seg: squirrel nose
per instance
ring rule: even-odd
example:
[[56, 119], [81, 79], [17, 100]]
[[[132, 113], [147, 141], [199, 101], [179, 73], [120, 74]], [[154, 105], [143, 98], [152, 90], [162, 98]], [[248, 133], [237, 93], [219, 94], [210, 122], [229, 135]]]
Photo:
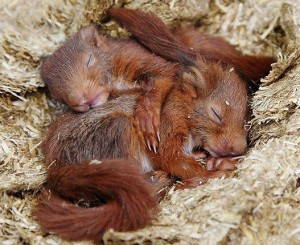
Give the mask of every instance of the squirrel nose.
[[96, 107], [106, 102], [109, 96], [109, 93], [107, 89], [103, 87], [100, 87], [99, 89], [94, 92], [93, 90], [90, 95], [87, 96], [87, 104], [92, 108]]
[[75, 110], [79, 112], [83, 112], [87, 111], [92, 108], [96, 107], [106, 102], [109, 96], [109, 93], [107, 89], [103, 87], [101, 87], [96, 90], [90, 90], [82, 95], [82, 97], [77, 106], [73, 108]]
[[239, 140], [235, 142], [229, 141], [223, 141], [216, 145], [214, 145], [210, 147], [212, 151], [212, 155], [217, 156], [239, 156], [245, 153], [245, 152], [247, 148], [247, 144], [246, 140]]
[[231, 152], [231, 156], [238, 156], [242, 155], [246, 152], [247, 148], [247, 140], [245, 139], [246, 140], [237, 141], [232, 148], [233, 150]]

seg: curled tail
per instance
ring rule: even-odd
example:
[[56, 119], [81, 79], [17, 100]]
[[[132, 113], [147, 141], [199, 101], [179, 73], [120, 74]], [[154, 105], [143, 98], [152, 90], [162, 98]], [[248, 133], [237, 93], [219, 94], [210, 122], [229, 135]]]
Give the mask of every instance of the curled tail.
[[[105, 160], [101, 162], [95, 160], [76, 165], [71, 165], [60, 167], [52, 167], [48, 172], [47, 186], [40, 195], [39, 203], [35, 209], [34, 213], [40, 226], [46, 231], [55, 233], [66, 239], [73, 240], [89, 240], [100, 241], [105, 231], [111, 228], [117, 231], [127, 231], [141, 228], [150, 223], [154, 211], [156, 206], [156, 200], [154, 196], [153, 190], [136, 165], [128, 160], [118, 159], [113, 160]], [[93, 203], [93, 207], [84, 207], [73, 203], [75, 202], [79, 203], [82, 199], [86, 202]]]
[[108, 16], [112, 17], [117, 21], [136, 37], [141, 43], [153, 52], [158, 55], [166, 59], [171, 61], [178, 62], [185, 66], [194, 66], [194, 62], [196, 58], [196, 54], [190, 49], [182, 44], [172, 32], [168, 28], [162, 21], [161, 19], [154, 14], [150, 12], [143, 12], [135, 10], [126, 9], [122, 8], [112, 8], [107, 12]]

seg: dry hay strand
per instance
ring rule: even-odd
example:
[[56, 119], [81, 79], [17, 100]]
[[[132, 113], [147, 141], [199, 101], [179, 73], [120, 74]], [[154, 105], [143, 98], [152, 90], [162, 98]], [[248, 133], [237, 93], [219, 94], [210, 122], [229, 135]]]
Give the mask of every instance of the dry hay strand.
[[49, 125], [51, 120], [49, 107], [46, 97], [44, 93], [36, 93], [23, 97], [23, 100], [13, 100], [8, 97], [0, 97], [1, 104], [0, 117], [1, 122], [0, 127], [0, 161], [1, 165], [0, 178], [0, 191], [4, 191], [8, 190], [12, 191], [25, 190], [29, 190], [38, 186], [44, 181], [45, 177], [42, 169], [43, 165], [43, 157], [39, 147], [45, 130]]
[[[44, 92], [37, 89], [43, 86], [38, 74], [38, 68], [41, 57], [51, 52], [82, 25], [102, 20], [106, 9], [114, 5], [154, 11], [170, 26], [185, 25], [198, 25], [200, 30], [224, 37], [245, 53], [254, 54], [258, 53], [278, 55], [278, 62], [273, 65], [271, 74], [263, 80], [263, 84], [252, 101], [254, 117], [252, 121], [251, 135], [253, 146], [240, 164], [233, 178], [213, 180], [206, 185], [191, 190], [179, 191], [170, 191], [160, 205], [161, 211], [152, 225], [138, 231], [122, 233], [109, 231], [105, 234], [104, 243], [109, 244], [278, 244], [300, 244], [299, 190], [300, 158], [299, 116], [300, 32], [300, 1], [258, 0], [229, 1], [225, 0], [204, 1], [188, 0], [167, 0], [162, 2], [155, 0], [133, 0], [115, 1], [85, 0], [44, 1], [4, 0], [0, 4], [0, 60], [3, 65], [0, 69], [0, 120], [0, 241], [4, 244], [70, 244], [53, 235], [45, 234], [41, 231], [31, 215], [31, 211], [36, 202], [36, 193], [45, 179], [45, 171], [39, 145], [51, 121], [52, 112]], [[124, 31], [111, 21], [101, 25], [101, 30], [117, 36]], [[88, 242], [70, 243], [73, 244], [91, 244]], [[57, 111], [57, 105], [50, 104]]]
[[[24, 192], [11, 193], [10, 192], [8, 196], [5, 192], [0, 193], [0, 237], [1, 244], [6, 245], [25, 244], [48, 245], [65, 245], [70, 244], [70, 242], [64, 241], [58, 237], [54, 236], [46, 236], [39, 228], [31, 214], [32, 208], [36, 203], [36, 199], [32, 192]], [[87, 245], [91, 242], [74, 242], [71, 244], [78, 245]]]
[[252, 135], [253, 140], [259, 138], [262, 140], [265, 139], [280, 137], [284, 135], [295, 134], [299, 131], [300, 123], [298, 116], [300, 104], [300, 91], [299, 87], [300, 75], [300, 47], [292, 43], [287, 50], [288, 55], [283, 56], [282, 54], [279, 55], [277, 63], [273, 65], [273, 68], [271, 72], [266, 78], [262, 79], [262, 85], [256, 94], [252, 103], [254, 118], [252, 121], [253, 126]]
[[200, 25], [200, 29], [207, 33], [216, 34], [221, 36], [237, 47], [245, 54], [265, 54], [274, 55], [274, 51], [282, 47], [282, 35], [281, 30], [278, 25], [279, 19], [281, 15], [281, 9], [283, 5], [283, 1], [278, 0], [270, 1], [263, 0], [249, 1], [237, 1], [215, 0], [212, 4], [212, 9], [206, 19], [205, 17]]
[[103, 20], [106, 11], [111, 7], [121, 7], [133, 9], [138, 9], [144, 11], [151, 11], [157, 14], [161, 18], [170, 26], [176, 26], [184, 24], [189, 26], [193, 25], [203, 17], [208, 14], [209, 10], [209, 0], [201, 1], [201, 5], [197, 0], [168, 0], [164, 1], [156, 0], [122, 0], [118, 1], [98, 0], [88, 0], [85, 6], [84, 17], [82, 21], [83, 25], [91, 23], [91, 22], [98, 23], [103, 26], [102, 20]]
[[85, 6], [84, 17], [81, 23], [81, 26], [91, 23], [98, 23], [101, 27], [101, 32], [109, 35], [113, 37], [121, 37], [128, 36], [127, 31], [122, 28], [114, 21], [103, 21], [105, 18], [105, 14], [108, 9], [112, 7], [122, 7], [132, 9], [138, 9], [144, 11], [151, 11], [155, 13], [170, 27], [181, 26], [193, 26], [202, 18], [209, 13], [209, 0], [202, 0], [200, 5], [197, 0], [169, 0], [165, 1], [155, 0], [147, 1], [149, 0], [122, 0], [118, 1], [100, 0], [88, 0]]
[[151, 11], [157, 14], [168, 26], [173, 27], [181, 25], [182, 26], [193, 26], [202, 18], [209, 13], [210, 10], [209, 5], [210, 1], [206, 0], [202, 0], [201, 4], [196, 0], [165, 0], [167, 1], [153, 0], [150, 1], [146, 0], [139, 0], [135, 1], [127, 1], [123, 7], [133, 9], [138, 9], [144, 11]]
[[1, 0], [0, 5], [0, 61], [2, 65], [0, 68], [0, 93], [11, 94], [17, 96], [18, 94], [37, 90], [37, 88], [44, 86], [40, 79], [38, 70], [41, 57], [51, 52], [60, 44], [65, 40], [68, 33], [77, 28], [78, 22], [77, 18], [82, 11], [84, 0], [68, 0], [62, 1], [58, 0], [50, 1], [37, 1], [15, 0]]

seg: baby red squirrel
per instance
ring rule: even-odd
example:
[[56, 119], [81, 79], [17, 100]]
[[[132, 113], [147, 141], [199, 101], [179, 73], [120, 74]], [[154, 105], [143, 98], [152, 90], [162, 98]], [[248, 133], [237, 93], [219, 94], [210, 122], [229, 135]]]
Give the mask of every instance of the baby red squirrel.
[[[243, 134], [245, 123], [249, 116], [248, 112], [244, 118], [235, 119], [231, 119], [233, 111], [248, 111], [247, 94], [242, 87], [246, 84], [252, 92], [258, 88], [257, 84], [261, 78], [267, 75], [271, 68], [271, 64], [275, 62], [274, 58], [266, 56], [254, 56], [244, 55], [236, 50], [232, 45], [220, 38], [202, 34], [192, 29], [177, 29], [172, 33], [162, 21], [154, 13], [120, 8], [119, 9], [111, 8], [107, 14], [118, 21], [124, 27], [129, 30], [135, 38], [152, 51], [168, 60], [176, 61], [180, 64], [185, 65], [182, 61], [181, 57], [188, 57], [191, 64], [182, 75], [191, 80], [191, 83], [197, 83], [198, 88], [194, 92], [194, 97], [200, 97], [205, 98], [213, 93], [216, 97], [208, 99], [202, 103], [207, 105], [207, 107], [203, 106], [202, 115], [203, 121], [210, 116], [214, 117], [220, 126], [215, 127], [215, 132], [209, 140], [213, 142], [210, 147], [202, 147], [213, 156], [234, 156], [242, 154], [245, 151], [247, 143], [247, 133]], [[179, 141], [178, 146], [187, 140], [187, 136], [181, 133], [182, 128], [176, 127], [176, 121], [171, 121], [169, 126], [172, 128], [173, 135], [182, 135]], [[229, 86], [233, 86], [240, 94], [234, 95], [234, 100], [227, 99], [231, 96], [226, 94]], [[186, 120], [186, 128], [190, 128], [189, 120]], [[173, 158], [165, 154], [166, 161]], [[172, 155], [176, 153], [176, 146], [174, 152], [166, 151]], [[205, 141], [198, 139], [205, 146]], [[226, 80], [226, 83], [221, 82], [222, 78]], [[202, 125], [197, 126], [201, 129]], [[226, 123], [230, 125], [225, 127]], [[190, 74], [186, 73], [190, 70]], [[206, 133], [205, 130], [201, 133]]]
[[[144, 92], [140, 97], [136, 110], [136, 117], [149, 148], [156, 151], [159, 143], [159, 125], [161, 105], [178, 75], [179, 67], [164, 60], [148, 51], [132, 40], [117, 40], [100, 35], [95, 26], [91, 25], [82, 29], [44, 61], [41, 68], [41, 75], [48, 87], [53, 97], [64, 102], [76, 111], [85, 111], [105, 102], [111, 94], [112, 89], [125, 90], [142, 87]], [[167, 51], [170, 47], [164, 48], [165, 43], [158, 44], [153, 51], [170, 60], [177, 61], [185, 66], [194, 66], [194, 60], [197, 53], [207, 58], [229, 62], [250, 78], [256, 80], [265, 75], [269, 68], [267, 66], [272, 58], [262, 57], [256, 62], [257, 56], [243, 56], [230, 45], [222, 39], [201, 34], [193, 29], [186, 30], [178, 29], [175, 33], [186, 46], [177, 43], [175, 49], [181, 49], [172, 58], [172, 52]], [[164, 40], [174, 40], [174, 36], [161, 21], [158, 31], [164, 35]], [[122, 18], [122, 10], [111, 9], [108, 14], [118, 19]], [[129, 29], [140, 28], [140, 26], [133, 26], [134, 22], [128, 22]], [[262, 59], [266, 59], [267, 63], [262, 65]], [[127, 13], [127, 21], [130, 11], [126, 9]], [[148, 42], [148, 47], [152, 40], [147, 38]], [[249, 83], [256, 88], [256, 83]], [[126, 26], [126, 20], [122, 19], [124, 23]], [[139, 39], [143, 39], [140, 34]], [[161, 49], [158, 53], [156, 49]], [[261, 66], [264, 70], [259, 70]]]
[[[101, 240], [104, 232], [111, 228], [118, 231], [126, 231], [141, 228], [150, 223], [156, 211], [157, 198], [155, 196], [156, 182], [152, 185], [147, 180], [145, 174], [151, 174], [152, 170], [156, 170], [168, 173], [162, 167], [166, 165], [160, 162], [160, 158], [155, 156], [159, 155], [160, 151], [156, 154], [150, 151], [140, 136], [141, 132], [134, 122], [134, 110], [139, 94], [129, 95], [125, 94], [84, 113], [69, 112], [58, 118], [51, 126], [42, 146], [46, 161], [47, 171], [47, 183], [39, 198], [39, 203], [34, 212], [38, 222], [43, 230], [53, 232], [68, 240], [92, 240], [97, 241]], [[178, 175], [183, 182], [194, 176], [191, 186], [201, 185], [211, 178], [229, 176], [233, 167], [229, 161], [229, 165], [226, 160], [210, 172], [199, 164], [191, 169], [189, 173], [185, 172], [185, 166], [177, 166], [175, 173], [181, 167], [182, 176]], [[172, 147], [166, 136], [161, 139], [161, 145], [167, 144]], [[168, 108], [172, 108], [175, 112], [180, 109], [172, 106], [172, 102], [167, 100]], [[177, 94], [182, 88], [174, 88]], [[192, 154], [185, 157], [194, 159]], [[184, 96], [191, 97], [186, 92]], [[182, 154], [189, 154], [187, 150]], [[172, 173], [171, 167], [167, 170]], [[184, 147], [189, 149], [192, 145]], [[182, 94], [178, 101], [182, 99]]]
[[[70, 112], [60, 117], [52, 124], [42, 147], [46, 160], [48, 177], [45, 189], [41, 195], [40, 202], [35, 211], [38, 222], [43, 229], [59, 234], [66, 239], [75, 240], [89, 239], [97, 241], [102, 239], [103, 233], [110, 228], [120, 231], [132, 230], [143, 227], [150, 222], [155, 210], [156, 202], [151, 184], [145, 180], [143, 173], [149, 173], [153, 170], [165, 172], [178, 177], [190, 187], [205, 183], [208, 179], [230, 175], [235, 163], [228, 156], [241, 155], [246, 149], [247, 131], [243, 128], [248, 116], [247, 99], [247, 91], [245, 83], [235, 71], [231, 64], [219, 63], [198, 55], [195, 59], [191, 58], [196, 67], [190, 69], [192, 73], [182, 72], [180, 81], [175, 83], [162, 106], [161, 119], [161, 140], [158, 153], [154, 154], [140, 137], [142, 133], [139, 125], [134, 124], [134, 113], [141, 91], [122, 95], [82, 114]], [[205, 168], [198, 163], [194, 152], [202, 148], [211, 154], [214, 161]], [[183, 63], [179, 57], [187, 55], [186, 47], [179, 42], [178, 49], [168, 49], [168, 56], [176, 56], [179, 63]], [[158, 45], [166, 40], [158, 32], [158, 37], [150, 39]], [[83, 200], [93, 207], [75, 205]], [[153, 23], [158, 20], [147, 16], [146, 21]], [[151, 29], [143, 28], [151, 36]], [[138, 13], [135, 21], [140, 21]]]
[[141, 88], [143, 92], [139, 98], [139, 102], [136, 109], [136, 117], [149, 148], [156, 151], [159, 139], [159, 128], [161, 104], [176, 80], [179, 66], [174, 63], [168, 62], [162, 58], [150, 52], [134, 41], [125, 39], [121, 40], [110, 38], [100, 34], [94, 24], [81, 29], [70, 39], [62, 46], [42, 62], [41, 71], [41, 76], [54, 98], [65, 103], [71, 108], [76, 111], [82, 112], [106, 102], [109, 96], [114, 97], [111, 91], [117, 94], [123, 91], [133, 90]]

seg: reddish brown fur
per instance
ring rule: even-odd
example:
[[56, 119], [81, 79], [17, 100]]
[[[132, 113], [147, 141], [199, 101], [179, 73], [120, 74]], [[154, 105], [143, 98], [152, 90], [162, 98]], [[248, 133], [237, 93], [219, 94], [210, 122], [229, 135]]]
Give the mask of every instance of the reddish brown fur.
[[[96, 45], [95, 39], [100, 44], [105, 47], [106, 40], [96, 39], [96, 35], [94, 35], [94, 27], [88, 27], [83, 29], [56, 51], [42, 62], [41, 71], [41, 76], [48, 87], [53, 97], [56, 99], [64, 102], [73, 109], [77, 111], [85, 111], [106, 101], [110, 91], [102, 85], [106, 82], [110, 80], [111, 74], [111, 66], [109, 62], [109, 54], [96, 49]], [[94, 59], [89, 61], [90, 54], [94, 56]]]
[[[191, 66], [195, 65], [195, 60], [204, 58], [213, 62], [220, 62], [224, 64], [233, 66], [236, 70], [254, 90], [258, 88], [257, 84], [261, 78], [267, 75], [271, 68], [271, 64], [275, 62], [274, 57], [264, 56], [258, 56], [244, 55], [223, 39], [219, 37], [216, 37], [204, 34], [192, 28], [186, 29], [176, 29], [173, 35], [159, 18], [151, 12], [147, 13], [128, 9], [110, 9], [107, 14], [112, 17], [122, 24], [126, 28], [146, 46], [155, 53], [169, 60], [176, 61], [182, 64]], [[139, 22], [135, 20], [139, 18]]]
[[[96, 106], [87, 103], [95, 97], [91, 96], [100, 89], [105, 89], [108, 93], [112, 90], [126, 90], [138, 87], [143, 89], [145, 93], [150, 91], [157, 86], [161, 86], [161, 82], [156, 83], [157, 79], [165, 79], [167, 84], [172, 82], [175, 75], [176, 65], [167, 62], [161, 58], [151, 53], [133, 41], [129, 40], [118, 40], [106, 37], [98, 33], [96, 26], [91, 25], [81, 29], [69, 40], [61, 47], [43, 61], [41, 69], [41, 74], [42, 78], [48, 86], [53, 97], [64, 102], [76, 111], [85, 111]], [[103, 103], [107, 98], [105, 96]], [[83, 107], [84, 105], [89, 107]]]
[[166, 61], [160, 57], [151, 53], [140, 45], [131, 40], [117, 40], [100, 35], [95, 26], [91, 25], [82, 29], [44, 61], [41, 68], [41, 75], [48, 87], [53, 97], [64, 102], [76, 111], [84, 111], [97, 106], [107, 101], [110, 94], [131, 89], [141, 89], [143, 92], [140, 96], [136, 112], [137, 121], [140, 125], [146, 141], [156, 150], [158, 143], [161, 104], [176, 80], [177, 71], [177, 65]]
[[[158, 17], [151, 13], [146, 13], [138, 11], [126, 9], [110, 9], [107, 14], [114, 18], [131, 31], [133, 35], [147, 47], [154, 52], [161, 56], [173, 61], [178, 57], [186, 57], [195, 63], [182, 74], [184, 80], [190, 80], [190, 87], [196, 87], [192, 96], [186, 103], [188, 105], [184, 112], [192, 115], [197, 114], [197, 121], [187, 120], [183, 114], [182, 122], [186, 122], [186, 126], [179, 127], [174, 125], [174, 121], [170, 123], [169, 127], [176, 137], [174, 141], [181, 145], [184, 140], [180, 139], [188, 137], [181, 131], [188, 131], [192, 123], [197, 128], [201, 129], [201, 137], [193, 137], [196, 141], [198, 146], [203, 148], [214, 156], [237, 155], [242, 154], [246, 148], [246, 133], [244, 127], [245, 122], [248, 118], [247, 101], [247, 91], [245, 85], [248, 80], [256, 80], [261, 78], [269, 72], [270, 66], [274, 59], [269, 57], [244, 56], [228, 43], [222, 39], [201, 34], [192, 29], [188, 30], [180, 29], [173, 34]], [[195, 108], [191, 104], [195, 105], [201, 113], [190, 111], [188, 107]], [[178, 116], [178, 112], [174, 113], [170, 110], [172, 114], [168, 117], [172, 120]], [[180, 58], [176, 59], [180, 63], [185, 65]], [[196, 55], [190, 55], [192, 49]], [[172, 158], [165, 154], [167, 160]], [[179, 120], [175, 120], [176, 125], [180, 120], [179, 116]], [[197, 103], [201, 98], [201, 103]], [[192, 100], [198, 97], [198, 100]], [[177, 134], [182, 136], [178, 138]]]
[[[185, 186], [179, 188], [193, 187], [205, 183], [208, 179], [229, 175], [234, 168], [234, 163], [227, 156], [241, 155], [246, 149], [246, 143], [247, 133], [244, 128], [244, 124], [247, 117], [247, 90], [244, 82], [235, 71], [231, 69], [232, 65], [226, 63], [221, 65], [208, 59], [198, 56], [192, 61], [196, 64], [186, 72], [182, 73], [181, 83], [175, 83], [163, 105], [161, 116], [161, 140], [157, 155], [149, 150], [142, 138], [142, 131], [139, 125], [134, 124], [135, 109], [141, 95], [139, 91], [129, 93], [109, 101], [98, 107], [83, 114], [69, 113], [62, 116], [53, 123], [42, 146], [48, 168], [48, 187], [51, 192], [51, 197], [44, 192], [41, 197], [41, 202], [37, 207], [36, 212], [38, 221], [44, 229], [55, 232], [69, 239], [86, 239], [99, 240], [107, 229], [112, 228], [119, 230], [129, 230], [141, 227], [149, 222], [153, 208], [153, 192], [157, 187], [161, 188], [170, 184], [166, 177], [170, 174], [180, 178]], [[202, 167], [197, 161], [195, 150], [204, 149], [213, 156], [207, 160], [207, 168]], [[150, 181], [155, 187], [150, 187], [133, 165], [139, 165], [144, 173], [154, 173], [158, 180]], [[86, 208], [78, 207], [72, 202], [78, 202], [80, 198], [93, 203], [96, 199], [104, 202], [101, 206]], [[99, 159], [103, 163], [95, 164], [88, 164], [93, 159]], [[180, 57], [190, 57], [182, 48]], [[164, 34], [161, 39], [151, 39], [164, 42]], [[152, 31], [143, 27], [147, 31], [150, 36]], [[158, 19], [148, 19], [149, 23]], [[139, 190], [141, 195], [134, 194]], [[107, 214], [102, 214], [103, 209]], [[109, 217], [113, 218], [111, 223]]]
[[[160, 55], [168, 60], [179, 62], [187, 66], [195, 65], [193, 61], [196, 57], [195, 52], [194, 51], [182, 45], [174, 36], [169, 30], [165, 24], [154, 14], [150, 12], [141, 12], [133, 10], [125, 9], [116, 9], [112, 8], [107, 12], [108, 16], [112, 17], [122, 24], [133, 34], [138, 37], [138, 40], [150, 49], [154, 51]], [[151, 38], [147, 32], [149, 30], [151, 30], [151, 35], [156, 38]]]
[[245, 79], [254, 90], [258, 89], [259, 80], [264, 77], [268, 74], [271, 68], [271, 64], [276, 61], [273, 57], [265, 56], [244, 55], [240, 52], [235, 49], [235, 47], [230, 44], [220, 37], [216, 37], [204, 34], [196, 30], [189, 28], [191, 29], [177, 29], [174, 31], [175, 35], [179, 38], [181, 42], [189, 47], [202, 57], [224, 63], [228, 64], [234, 67], [239, 74]]
[[[232, 64], [223, 63], [221, 64], [213, 59], [201, 56], [200, 51], [196, 50], [197, 56], [190, 56], [190, 49], [184, 48], [175, 48], [180, 44], [180, 40], [166, 28], [163, 22], [152, 14], [126, 9], [112, 9], [107, 13], [116, 19], [132, 32], [135, 37], [154, 52], [167, 58], [170, 54], [170, 60], [174, 60], [177, 55], [181, 56], [189, 57], [194, 63], [193, 67], [189, 68], [182, 75], [184, 81], [183, 88], [186, 92], [193, 94], [189, 97], [185, 97], [180, 90], [172, 102], [181, 110], [172, 110], [165, 106], [163, 113], [170, 113], [164, 118], [169, 118], [170, 122], [163, 125], [169, 125], [161, 130], [173, 133], [175, 145], [173, 152], [167, 147], [166, 151], [164, 145], [160, 146], [159, 151], [164, 151], [164, 164], [170, 165], [168, 162], [173, 160], [175, 156], [178, 161], [183, 163], [173, 165], [180, 169], [180, 164], [185, 165], [186, 159], [177, 156], [177, 149], [185, 142], [188, 137], [192, 137], [198, 147], [203, 148], [214, 156], [233, 156], [242, 154], [246, 149], [246, 141], [247, 133], [244, 128], [244, 124], [247, 119], [247, 90], [244, 82], [232, 67]], [[200, 131], [201, 137], [190, 136], [186, 134], [191, 132], [191, 125]], [[156, 48], [160, 45], [153, 45], [153, 43], [165, 43], [164, 49]], [[236, 52], [233, 47], [226, 43], [228, 47], [228, 53], [232, 52]], [[177, 106], [178, 97], [184, 97], [183, 105], [181, 99]], [[143, 27], [147, 31], [141, 32], [141, 18]], [[191, 165], [198, 164], [194, 160]], [[191, 120], [195, 115], [195, 122]], [[179, 58], [177, 61], [182, 62]], [[168, 31], [168, 35], [164, 34]], [[181, 126], [176, 126], [181, 123]], [[181, 46], [185, 47], [182, 43]]]
[[[172, 103], [166, 103], [162, 112], [162, 125], [161, 132], [163, 132], [161, 139], [166, 144], [160, 144], [159, 150], [162, 167], [165, 171], [187, 178], [195, 177], [197, 171], [201, 172], [198, 162], [192, 156], [192, 152], [196, 149], [204, 149], [212, 155], [216, 157], [225, 156], [234, 156], [243, 154], [246, 149], [246, 145], [247, 133], [244, 128], [244, 123], [247, 118], [247, 91], [244, 85], [236, 74], [227, 70], [215, 64], [207, 64], [204, 62], [200, 65], [207, 68], [203, 75], [208, 86], [204, 88], [200, 85], [196, 86], [190, 85], [190, 89], [183, 88], [182, 90], [175, 91], [171, 94], [169, 99]], [[212, 110], [216, 110], [221, 120], [221, 122]], [[186, 153], [177, 149], [182, 149], [183, 145]], [[180, 108], [175, 111], [174, 108]]]
[[[170, 182], [163, 173], [167, 171], [172, 174], [177, 174], [177, 169], [165, 168], [161, 161], [163, 158], [152, 158], [154, 153], [149, 151], [141, 137], [140, 129], [134, 125], [134, 110], [138, 95], [123, 95], [83, 114], [73, 113], [68, 113], [58, 118], [51, 126], [42, 146], [48, 168], [48, 177], [46, 191], [41, 196], [41, 200], [35, 211], [38, 222], [43, 229], [58, 234], [67, 239], [74, 240], [80, 240], [84, 239], [99, 240], [107, 229], [112, 228], [119, 230], [130, 230], [140, 228], [148, 223], [155, 209], [153, 203], [155, 191], [169, 185]], [[217, 167], [215, 172], [206, 170], [198, 164], [188, 176], [184, 173], [177, 176], [183, 178], [187, 176], [197, 177], [198, 184], [203, 183], [210, 178], [227, 175], [231, 172]], [[157, 181], [152, 181], [153, 189], [143, 179], [142, 175], [133, 167], [140, 164], [144, 172], [151, 172], [152, 168], [161, 170]], [[104, 200], [104, 204], [96, 207], [88, 208], [79, 207], [73, 203], [82, 199], [92, 203], [98, 200]], [[161, 145], [168, 145], [172, 148], [172, 142], [166, 137], [162, 137]], [[88, 164], [93, 159], [100, 159], [102, 163], [96, 164]], [[186, 157], [193, 159], [192, 155]], [[163, 193], [158, 193], [159, 198]]]
[[[42, 192], [40, 198], [40, 202], [35, 212], [40, 225], [46, 230], [60, 234], [64, 238], [71, 240], [101, 240], [103, 234], [109, 227], [119, 231], [135, 230], [143, 227], [149, 223], [155, 210], [156, 203], [151, 186], [145, 180], [136, 164], [124, 159], [116, 160], [104, 160], [100, 163], [91, 164], [91, 160], [78, 165], [57, 167], [49, 168], [47, 181], [48, 185]], [[80, 200], [91, 203], [96, 202], [97, 206], [88, 208], [73, 204], [65, 200], [75, 202], [80, 202]], [[106, 204], [99, 206], [99, 199]]]
[[[39, 223], [43, 229], [56, 233], [69, 240], [101, 240], [103, 234], [107, 229], [112, 228], [119, 231], [132, 230], [143, 227], [150, 222], [156, 203], [153, 190], [140, 171], [137, 162], [132, 152], [136, 148], [137, 134], [132, 132], [133, 128], [135, 99], [129, 100], [125, 98], [120, 100], [116, 99], [108, 102], [96, 109], [88, 111], [87, 114], [68, 113], [60, 117], [57, 121], [53, 123], [47, 136], [42, 146], [48, 168], [47, 186], [41, 195], [39, 204], [36, 208], [35, 214]], [[98, 202], [98, 206], [90, 208], [81, 207], [73, 204], [82, 200], [93, 203]], [[99, 206], [99, 199], [105, 204]], [[97, 161], [90, 159], [101, 159], [101, 163]]]

